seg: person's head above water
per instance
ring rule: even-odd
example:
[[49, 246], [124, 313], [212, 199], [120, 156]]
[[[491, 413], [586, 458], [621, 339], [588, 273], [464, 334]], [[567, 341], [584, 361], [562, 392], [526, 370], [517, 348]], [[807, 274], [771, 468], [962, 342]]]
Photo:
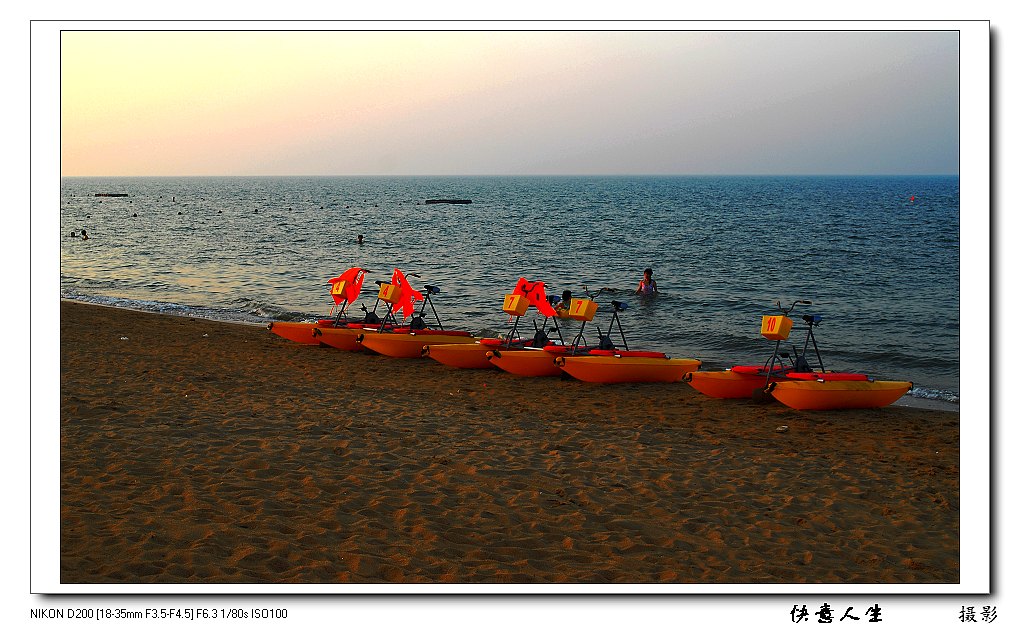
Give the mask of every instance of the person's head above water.
[[653, 278], [652, 279], [653, 271], [651, 267], [644, 269], [643, 276], [638, 285], [636, 292], [640, 294], [647, 295], [658, 293], [657, 284]]

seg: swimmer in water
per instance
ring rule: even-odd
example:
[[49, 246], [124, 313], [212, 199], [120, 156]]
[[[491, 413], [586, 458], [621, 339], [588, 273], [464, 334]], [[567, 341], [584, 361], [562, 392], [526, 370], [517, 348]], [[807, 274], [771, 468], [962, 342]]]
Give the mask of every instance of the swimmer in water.
[[636, 292], [637, 294], [647, 296], [658, 294], [657, 284], [656, 283], [652, 276], [653, 272], [651, 268], [646, 268], [643, 273], [643, 278], [639, 283]]

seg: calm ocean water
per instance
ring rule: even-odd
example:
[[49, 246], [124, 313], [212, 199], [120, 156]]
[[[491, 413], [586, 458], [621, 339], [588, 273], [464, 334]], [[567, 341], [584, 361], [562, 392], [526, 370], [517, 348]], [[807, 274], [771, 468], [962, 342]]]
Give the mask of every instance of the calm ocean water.
[[[958, 403], [960, 387], [959, 180], [955, 177], [458, 177], [120, 178], [63, 178], [61, 188], [61, 296], [77, 300], [239, 321], [291, 320], [325, 314], [331, 305], [325, 281], [352, 265], [372, 269], [366, 280], [387, 279], [395, 266], [443, 289], [434, 299], [444, 326], [498, 334], [507, 328], [501, 300], [521, 276], [544, 280], [552, 291], [609, 288], [596, 300], [606, 308], [611, 298], [630, 302], [621, 318], [630, 348], [649, 348], [701, 359], [706, 369], [765, 361], [772, 348], [758, 333], [761, 315], [774, 313], [776, 300], [810, 299], [814, 304], [804, 311], [824, 316], [816, 333], [827, 369], [865, 372], [877, 378], [913, 380], [915, 397]], [[653, 301], [638, 301], [632, 293], [645, 267], [653, 267], [662, 294]], [[468, 198], [471, 205], [424, 205], [427, 198]], [[602, 309], [591, 326], [606, 326], [610, 311]], [[374, 285], [366, 284], [362, 300], [371, 308]], [[91, 240], [69, 237], [85, 228]], [[359, 232], [367, 237], [364, 246], [355, 244]], [[128, 197], [95, 197], [112, 191]]]

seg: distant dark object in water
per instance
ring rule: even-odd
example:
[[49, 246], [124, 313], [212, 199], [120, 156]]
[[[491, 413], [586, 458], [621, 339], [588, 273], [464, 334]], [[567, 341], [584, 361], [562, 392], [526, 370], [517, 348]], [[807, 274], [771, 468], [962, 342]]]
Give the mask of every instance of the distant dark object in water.
[[76, 237], [76, 233], [77, 232], [74, 231], [70, 232], [70, 237]]
[[96, 193], [94, 197], [126, 197], [129, 195], [126, 193]]
[[133, 217], [137, 217], [137, 213], [133, 213]]
[[178, 215], [182, 215], [182, 212], [178, 212]]
[[467, 199], [428, 199], [424, 202], [427, 204], [471, 204], [473, 200]]

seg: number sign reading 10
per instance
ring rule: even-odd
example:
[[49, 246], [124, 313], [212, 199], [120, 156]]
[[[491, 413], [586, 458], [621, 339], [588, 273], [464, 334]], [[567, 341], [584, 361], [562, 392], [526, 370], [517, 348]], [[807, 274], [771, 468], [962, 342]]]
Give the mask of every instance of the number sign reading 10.
[[784, 340], [788, 338], [793, 324], [792, 320], [788, 317], [783, 315], [767, 315], [762, 317], [761, 334], [766, 338], [772, 340]]

